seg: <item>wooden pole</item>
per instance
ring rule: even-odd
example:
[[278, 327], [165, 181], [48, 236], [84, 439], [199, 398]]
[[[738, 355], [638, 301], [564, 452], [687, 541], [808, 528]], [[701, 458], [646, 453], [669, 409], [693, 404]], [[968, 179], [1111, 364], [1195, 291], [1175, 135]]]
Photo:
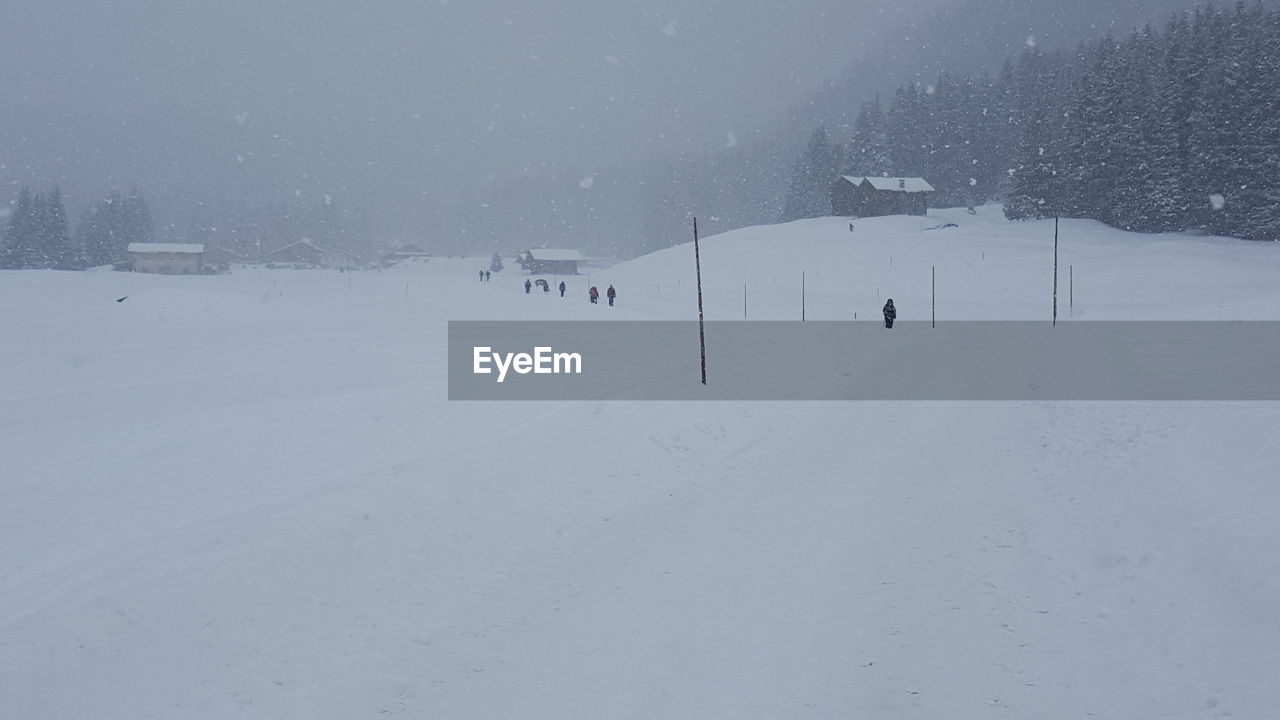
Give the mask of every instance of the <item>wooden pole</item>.
[[1074, 306], [1073, 299], [1073, 265], [1069, 265], [1069, 316], [1073, 317]]
[[707, 385], [704, 321], [703, 301], [700, 274], [700, 255], [696, 217], [693, 217], [693, 228], [695, 252], [695, 264], [698, 300], [699, 329], [700, 349], [701, 381], [703, 385]]
[[1053, 294], [1052, 325], [1056, 327], [1057, 307], [1058, 264], [1058, 214], [1055, 210], [1054, 256], [1053, 279]]
[[805, 273], [802, 269], [802, 322], [806, 321], [805, 320]]
[[744, 320], [748, 319], [747, 318], [747, 285], [744, 281], [743, 296], [743, 300]]
[[931, 327], [936, 328], [936, 266], [931, 266]]

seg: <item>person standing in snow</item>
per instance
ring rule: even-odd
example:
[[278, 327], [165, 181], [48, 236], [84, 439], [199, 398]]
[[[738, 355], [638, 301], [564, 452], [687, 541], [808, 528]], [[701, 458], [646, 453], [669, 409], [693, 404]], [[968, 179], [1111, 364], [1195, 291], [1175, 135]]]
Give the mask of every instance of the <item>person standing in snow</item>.
[[890, 297], [887, 301], [883, 309], [883, 313], [885, 325], [886, 328], [892, 328], [897, 313], [892, 299]]
[[530, 294], [532, 286], [531, 280], [526, 279], [524, 286], [526, 294]]
[[491, 278], [491, 275], [490, 271], [485, 270], [487, 271], [483, 271], [483, 277], [485, 282], [489, 282]]
[[616, 295], [616, 291], [612, 285], [610, 285], [607, 290], [606, 294], [608, 299], [609, 306], [613, 306]]
[[480, 271], [479, 272], [479, 279], [482, 283], [484, 280], [484, 271], [482, 270]]
[[566, 286], [564, 281], [560, 281], [558, 288], [561, 296], [563, 298], [565, 294], [566, 290]]
[[591, 304], [598, 304], [599, 292], [596, 286], [592, 286], [589, 291], [589, 296]]

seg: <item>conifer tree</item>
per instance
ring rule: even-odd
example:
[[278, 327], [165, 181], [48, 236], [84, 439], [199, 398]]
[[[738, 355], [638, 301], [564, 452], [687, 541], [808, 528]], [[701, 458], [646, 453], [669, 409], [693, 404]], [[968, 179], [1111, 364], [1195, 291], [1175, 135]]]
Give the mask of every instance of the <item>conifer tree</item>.
[[784, 222], [802, 218], [821, 217], [831, 214], [830, 189], [837, 175], [837, 158], [824, 127], [820, 126], [814, 130], [804, 153], [798, 161], [792, 176], [782, 218]]

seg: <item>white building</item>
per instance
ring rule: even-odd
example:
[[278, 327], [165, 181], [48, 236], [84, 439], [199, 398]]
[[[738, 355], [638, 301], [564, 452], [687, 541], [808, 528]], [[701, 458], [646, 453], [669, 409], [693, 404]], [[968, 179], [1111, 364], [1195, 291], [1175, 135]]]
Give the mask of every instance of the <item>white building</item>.
[[147, 243], [130, 243], [126, 249], [132, 261], [134, 271], [167, 274], [196, 274], [201, 272], [205, 247], [201, 244]]

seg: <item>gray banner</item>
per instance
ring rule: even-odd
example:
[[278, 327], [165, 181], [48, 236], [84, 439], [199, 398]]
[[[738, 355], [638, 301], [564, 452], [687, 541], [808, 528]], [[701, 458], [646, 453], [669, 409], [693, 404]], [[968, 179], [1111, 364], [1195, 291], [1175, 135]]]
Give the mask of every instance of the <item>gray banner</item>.
[[901, 322], [891, 329], [869, 322], [716, 321], [706, 323], [707, 386], [700, 383], [698, 322], [694, 321], [614, 322], [582, 321], [546, 322], [449, 322], [448, 377], [450, 400], [1280, 400], [1280, 322], [1062, 322], [1055, 327], [1043, 322]]

